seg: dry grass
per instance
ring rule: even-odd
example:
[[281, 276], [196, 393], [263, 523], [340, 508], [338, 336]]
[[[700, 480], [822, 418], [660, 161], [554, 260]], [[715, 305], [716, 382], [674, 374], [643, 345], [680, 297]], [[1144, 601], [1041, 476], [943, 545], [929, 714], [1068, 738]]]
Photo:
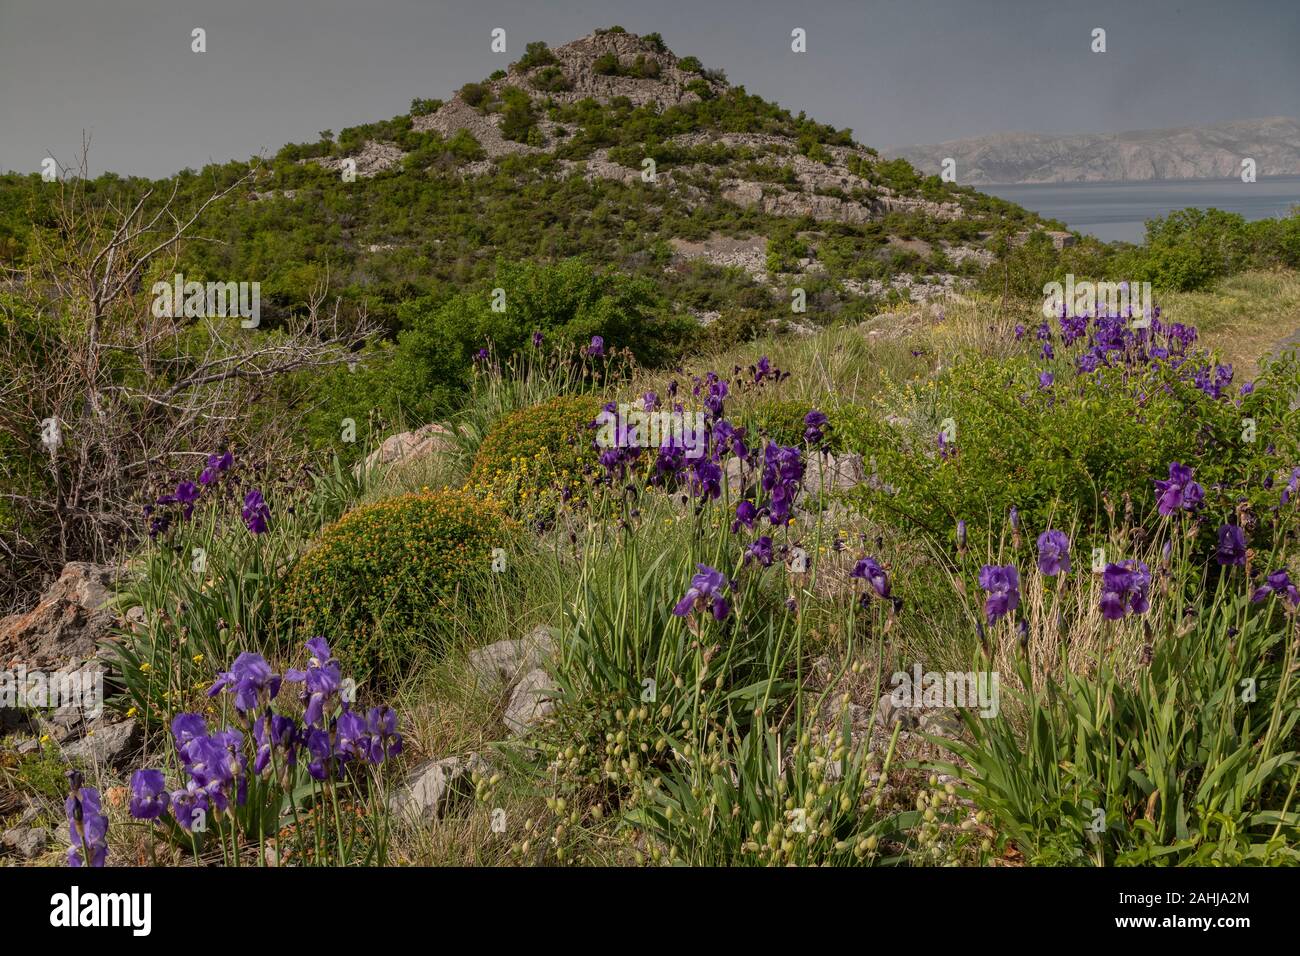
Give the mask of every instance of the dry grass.
[[1157, 297], [1165, 320], [1194, 325], [1200, 330], [1203, 343], [1221, 354], [1225, 360], [1233, 364], [1239, 381], [1249, 380], [1257, 374], [1260, 358], [1273, 351], [1284, 341], [1300, 342], [1300, 276], [1287, 272], [1248, 272], [1225, 280], [1211, 292], [1173, 293]]

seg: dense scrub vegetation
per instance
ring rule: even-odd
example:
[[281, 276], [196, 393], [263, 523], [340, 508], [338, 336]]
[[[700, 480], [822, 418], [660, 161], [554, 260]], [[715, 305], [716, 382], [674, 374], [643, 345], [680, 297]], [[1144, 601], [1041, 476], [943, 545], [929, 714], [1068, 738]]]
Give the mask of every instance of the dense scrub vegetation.
[[[527, 363], [478, 362], [461, 421], [477, 423], [468, 459], [447, 450], [403, 473], [339, 472], [298, 498], [270, 498], [264, 522], [217, 493], [174, 521], [145, 556], [150, 572], [122, 598], [187, 633], [213, 635], [177, 657], [148, 630], [127, 639], [128, 704], [157, 714], [204, 713], [205, 658], [232, 643], [292, 666], [303, 633], [326, 633], [311, 662], [358, 680], [358, 706], [399, 698], [396, 722], [343, 730], [329, 773], [355, 776], [369, 819], [356, 833], [379, 859], [527, 864], [1176, 865], [1293, 863], [1300, 825], [1294, 801], [1300, 765], [1296, 552], [1300, 361], [1294, 351], [1266, 364], [1253, 382], [1237, 382], [1186, 326], [1132, 327], [1124, 317], [1065, 318], [1022, 336], [1015, 322], [989, 324], [990, 300], [964, 315], [976, 340], [920, 328], [901, 345], [861, 346], [887, 367], [880, 387], [849, 385], [826, 359], [869, 337], [852, 328], [780, 345], [781, 365], [747, 349], [680, 372], [620, 372], [606, 342], [580, 353], [543, 344]], [[547, 670], [556, 710], [513, 743], [498, 722], [502, 698], [465, 654], [497, 638], [513, 638], [540, 621], [558, 648]], [[430, 826], [445, 840], [415, 840], [388, 808], [393, 762], [483, 749], [494, 740], [492, 768], [474, 773], [476, 798]], [[704, 456], [688, 458], [677, 448], [566, 441], [604, 402], [667, 410], [676, 398], [706, 411], [710, 440]], [[954, 709], [945, 724], [879, 723], [880, 700], [911, 669], [1000, 675], [999, 707]], [[550, 495], [550, 519], [512, 529], [477, 486], [507, 462], [556, 453], [569, 467], [537, 475], [529, 494]], [[858, 485], [817, 493], [826, 453], [864, 456]], [[210, 584], [195, 588], [173, 555], [178, 543], [208, 545]], [[357, 858], [324, 817], [307, 832], [325, 862]], [[227, 834], [220, 858], [255, 850], [273, 819]], [[927, 352], [919, 380], [887, 383]], [[400, 495], [405, 480], [435, 482], [442, 490]], [[521, 496], [502, 505], [525, 517], [533, 506]], [[431, 731], [416, 716], [426, 706], [440, 715]], [[386, 744], [394, 731], [405, 736], [403, 757]], [[378, 493], [334, 525], [338, 511]], [[957, 426], [943, 442], [940, 412]]]

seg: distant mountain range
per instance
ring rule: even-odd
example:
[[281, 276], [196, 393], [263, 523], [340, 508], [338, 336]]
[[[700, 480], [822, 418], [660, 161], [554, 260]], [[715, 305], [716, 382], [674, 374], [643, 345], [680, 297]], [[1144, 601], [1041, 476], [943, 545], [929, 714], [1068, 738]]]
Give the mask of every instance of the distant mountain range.
[[1100, 134], [1057, 135], [1029, 133], [1002, 133], [926, 145], [892, 147], [882, 152], [889, 158], [903, 157], [926, 174], [940, 174], [945, 157], [955, 159], [957, 182], [964, 185], [1236, 178], [1241, 175], [1243, 158], [1254, 159], [1258, 176], [1300, 175], [1300, 122], [1292, 118], [1275, 117], [1228, 122], [1214, 125]]

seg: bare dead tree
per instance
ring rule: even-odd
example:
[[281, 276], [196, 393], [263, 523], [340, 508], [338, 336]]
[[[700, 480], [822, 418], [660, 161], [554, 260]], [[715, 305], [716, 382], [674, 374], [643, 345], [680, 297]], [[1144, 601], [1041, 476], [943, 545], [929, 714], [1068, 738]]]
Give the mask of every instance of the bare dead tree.
[[209, 241], [196, 232], [204, 213], [245, 189], [258, 173], [257, 166], [183, 210], [176, 180], [165, 197], [150, 187], [127, 203], [93, 197], [87, 192], [87, 150], [83, 148], [78, 176], [49, 185], [58, 191], [54, 228], [37, 228], [23, 267], [0, 279], [0, 466], [0, 553], [14, 569], [15, 588], [58, 569], [68, 560], [105, 560], [133, 537], [139, 487], [230, 441], [249, 440], [253, 406], [270, 380], [353, 362], [355, 351], [381, 331], [361, 308], [345, 316], [340, 298], [329, 299], [327, 275], [299, 312], [269, 328], [245, 328], [237, 315], [186, 315], [184, 308], [155, 309], [151, 281], [175, 271], [185, 242]]

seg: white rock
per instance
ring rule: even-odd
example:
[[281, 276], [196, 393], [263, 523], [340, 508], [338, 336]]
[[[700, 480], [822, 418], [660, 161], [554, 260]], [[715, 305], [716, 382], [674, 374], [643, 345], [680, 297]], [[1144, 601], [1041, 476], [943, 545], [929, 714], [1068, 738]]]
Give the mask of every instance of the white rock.
[[503, 718], [505, 724], [515, 736], [522, 736], [555, 711], [555, 704], [549, 693], [555, 683], [545, 670], [538, 668], [527, 672], [515, 687]]
[[390, 811], [397, 817], [410, 824], [417, 824], [423, 821], [442, 817], [457, 800], [472, 796], [473, 786], [470, 779], [473, 772], [485, 773], [490, 767], [486, 760], [474, 752], [465, 757], [450, 757], [439, 760], [430, 760], [418, 766], [409, 774], [405, 783], [389, 800]]
[[865, 472], [861, 456], [856, 454], [833, 455], [829, 452], [809, 455], [806, 462], [803, 483], [804, 492], [809, 494], [830, 493], [849, 490], [863, 483], [865, 476]]
[[500, 641], [470, 652], [469, 661], [471, 668], [481, 682], [491, 685], [500, 682], [510, 685], [523, 674], [543, 666], [554, 655], [554, 643], [549, 630], [544, 626], [538, 626], [521, 639]]
[[432, 423], [411, 431], [399, 433], [386, 438], [379, 447], [370, 453], [365, 460], [365, 467], [369, 469], [378, 465], [388, 465], [398, 462], [407, 462], [419, 459], [450, 447], [452, 443], [451, 433], [444, 427], [436, 423]]

